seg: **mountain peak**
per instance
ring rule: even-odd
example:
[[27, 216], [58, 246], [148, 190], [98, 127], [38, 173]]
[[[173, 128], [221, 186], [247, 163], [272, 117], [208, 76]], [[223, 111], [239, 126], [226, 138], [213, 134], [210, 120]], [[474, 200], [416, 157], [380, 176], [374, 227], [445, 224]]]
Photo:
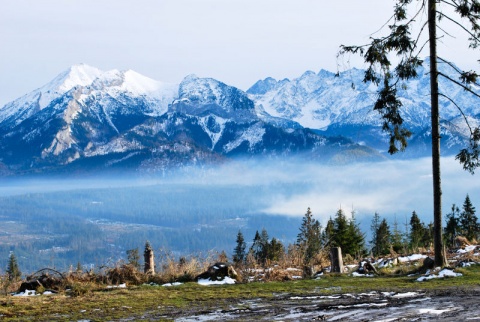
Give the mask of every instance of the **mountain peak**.
[[73, 65], [67, 70], [56, 77], [49, 85], [56, 91], [61, 92], [65, 92], [76, 86], [85, 86], [89, 85], [104, 72], [99, 69], [82, 63]]
[[247, 93], [255, 95], [262, 95], [273, 89], [277, 85], [278, 81], [272, 77], [268, 77], [263, 80], [261, 80], [257, 81], [254, 85], [247, 90]]

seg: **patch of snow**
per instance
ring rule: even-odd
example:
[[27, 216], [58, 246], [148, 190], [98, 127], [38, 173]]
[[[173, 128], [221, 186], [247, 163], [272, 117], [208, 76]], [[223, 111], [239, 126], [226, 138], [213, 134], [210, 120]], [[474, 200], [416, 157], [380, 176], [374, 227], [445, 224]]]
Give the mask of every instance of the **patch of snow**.
[[403, 263], [404, 262], [413, 261], [417, 261], [421, 259], [423, 259], [427, 257], [427, 255], [418, 254], [414, 254], [412, 255], [403, 257], [399, 257], [398, 260]]
[[437, 275], [433, 274], [421, 277], [417, 279], [418, 282], [422, 282], [423, 281], [437, 278], [452, 277], [459, 277], [463, 275], [460, 273], [456, 273], [451, 270], [447, 269], [442, 269]]
[[357, 272], [353, 272], [351, 275], [354, 277], [374, 277], [374, 275], [372, 274], [362, 274]]
[[115, 285], [111, 285], [107, 286], [107, 289], [120, 288], [127, 288], [126, 283], [122, 283], [124, 284]]
[[198, 280], [198, 284], [203, 285], [219, 285], [230, 284], [234, 284], [236, 283], [235, 280], [229, 277], [226, 277], [222, 280], [216, 281], [212, 281], [208, 279], [200, 279]]
[[242, 132], [241, 136], [225, 145], [223, 150], [227, 153], [233, 150], [239, 146], [245, 141], [249, 142], [250, 149], [253, 149], [254, 145], [262, 141], [263, 136], [266, 132], [261, 123], [257, 123], [243, 132]]
[[400, 298], [415, 297], [419, 295], [419, 293], [415, 292], [408, 292], [404, 293], [398, 293], [390, 297], [395, 298]]
[[434, 314], [439, 315], [444, 313], [447, 312], [451, 311], [453, 309], [446, 309], [442, 310], [434, 309], [419, 309], [419, 314]]
[[341, 309], [353, 308], [362, 307], [383, 307], [388, 305], [388, 303], [362, 303], [358, 304], [344, 306], [342, 305], [336, 307], [336, 308]]
[[178, 286], [184, 284], [179, 282], [175, 282], [173, 283], [168, 283], [161, 285], [164, 287]]
[[297, 268], [292, 268], [290, 267], [285, 270], [287, 271], [303, 271], [301, 269]]
[[477, 245], [469, 245], [471, 246], [467, 246], [463, 249], [461, 249], [457, 250], [457, 253], [462, 254], [474, 251], [477, 247]]
[[23, 292], [13, 294], [13, 296], [21, 297], [36, 296], [40, 295], [41, 294], [37, 294], [35, 290], [26, 290]]

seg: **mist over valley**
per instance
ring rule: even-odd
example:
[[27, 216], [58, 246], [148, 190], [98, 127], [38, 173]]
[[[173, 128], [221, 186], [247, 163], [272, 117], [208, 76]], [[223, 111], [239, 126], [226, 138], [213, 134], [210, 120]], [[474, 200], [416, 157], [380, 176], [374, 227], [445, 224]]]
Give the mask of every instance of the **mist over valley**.
[[[393, 225], [395, 219], [403, 232], [405, 224], [414, 209], [425, 224], [433, 221], [432, 210], [430, 160], [427, 158], [407, 161], [387, 161], [346, 165], [326, 165], [310, 162], [289, 160], [239, 161], [216, 167], [189, 168], [187, 172], [156, 177], [127, 173], [123, 176], [55, 179], [38, 177], [6, 180], [0, 184], [0, 219], [2, 228], [0, 232], [0, 265], [5, 264], [11, 250], [17, 254], [19, 263], [27, 271], [46, 266], [65, 269], [78, 263], [89, 267], [112, 263], [126, 257], [126, 250], [143, 247], [146, 240], [150, 241], [156, 252], [178, 256], [217, 254], [224, 251], [230, 256], [234, 248], [236, 234], [241, 231], [249, 247], [257, 230], [266, 229], [270, 237], [275, 237], [287, 246], [296, 241], [302, 217], [310, 206], [315, 217], [325, 227], [326, 222], [340, 207], [349, 215], [353, 210], [357, 221], [368, 240], [371, 221], [376, 211]], [[460, 205], [468, 193], [474, 205], [480, 203], [480, 184], [452, 158], [443, 158], [444, 212], [448, 212], [452, 203]]]

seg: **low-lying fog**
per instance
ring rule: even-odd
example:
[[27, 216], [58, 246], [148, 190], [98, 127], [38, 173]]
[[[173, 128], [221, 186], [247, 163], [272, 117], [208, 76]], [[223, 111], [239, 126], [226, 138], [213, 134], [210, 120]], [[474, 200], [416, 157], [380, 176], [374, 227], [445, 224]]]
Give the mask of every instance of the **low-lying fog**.
[[[166, 178], [142, 175], [136, 175], [112, 178], [39, 179], [13, 179], [3, 180], [0, 184], [0, 196], [20, 195], [27, 193], [49, 192], [79, 189], [129, 187], [171, 183], [222, 185], [238, 185], [247, 186], [268, 185], [272, 188], [276, 184], [292, 184], [292, 190], [281, 189], [277, 194], [273, 188], [271, 194], [258, 196], [266, 207], [257, 211], [262, 213], [291, 216], [303, 216], [309, 206], [316, 218], [324, 222], [341, 207], [348, 214], [354, 209], [358, 219], [372, 216], [376, 211], [382, 216], [390, 218], [395, 214], [400, 223], [415, 210], [426, 223], [432, 221], [432, 187], [431, 162], [429, 158], [404, 161], [393, 161], [335, 166], [329, 166], [303, 162], [289, 162], [274, 160], [259, 162], [250, 161], [231, 163], [215, 168], [187, 169], [180, 175]], [[480, 204], [480, 180], [463, 170], [461, 165], [452, 157], [442, 159], [443, 213], [448, 213], [453, 203], [461, 206], [468, 193], [474, 206]], [[301, 187], [298, 192], [294, 187]]]

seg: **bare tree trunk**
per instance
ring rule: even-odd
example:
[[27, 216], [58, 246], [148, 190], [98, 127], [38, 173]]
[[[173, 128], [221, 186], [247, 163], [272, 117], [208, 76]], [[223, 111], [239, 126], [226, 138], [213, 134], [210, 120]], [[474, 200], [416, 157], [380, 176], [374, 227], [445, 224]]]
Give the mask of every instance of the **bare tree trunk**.
[[434, 202], [433, 206], [434, 218], [434, 244], [435, 266], [445, 266], [446, 262], [443, 253], [442, 228], [442, 195], [441, 184], [440, 161], [440, 142], [439, 119], [439, 100], [438, 79], [437, 56], [437, 44], [436, 21], [437, 14], [436, 11], [436, 0], [428, 0], [428, 20], [429, 34], [430, 56], [430, 74], [431, 96], [431, 112], [432, 146], [432, 163], [433, 185], [433, 190]]

